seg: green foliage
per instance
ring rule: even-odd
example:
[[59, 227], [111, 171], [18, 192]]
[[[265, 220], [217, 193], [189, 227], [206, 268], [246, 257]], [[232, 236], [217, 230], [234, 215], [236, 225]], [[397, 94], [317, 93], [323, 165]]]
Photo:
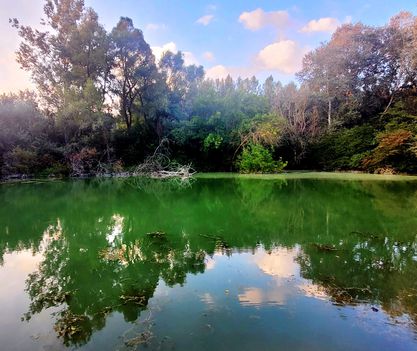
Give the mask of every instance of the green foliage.
[[59, 177], [57, 178], [63, 177], [67, 177], [71, 174], [71, 170], [68, 164], [59, 162], [55, 162], [49, 167], [42, 170], [38, 173], [38, 176], [43, 177]]
[[367, 124], [366, 125], [358, 126], [348, 129], [343, 129], [327, 133], [314, 144], [311, 147], [311, 158], [313, 161], [313, 167], [320, 168], [327, 170], [360, 169], [364, 169], [363, 160], [375, 146], [375, 130], [371, 125]]
[[18, 146], [9, 152], [5, 154], [4, 159], [5, 163], [5, 167], [9, 173], [26, 174], [31, 174], [37, 167], [38, 158], [35, 152], [30, 150], [24, 149]]
[[207, 150], [214, 149], [219, 149], [220, 146], [223, 140], [222, 136], [210, 132], [204, 140], [204, 150], [209, 151]]
[[236, 165], [240, 173], [276, 173], [281, 172], [286, 167], [287, 163], [281, 159], [275, 162], [270, 151], [262, 145], [251, 143], [245, 146], [238, 160]]

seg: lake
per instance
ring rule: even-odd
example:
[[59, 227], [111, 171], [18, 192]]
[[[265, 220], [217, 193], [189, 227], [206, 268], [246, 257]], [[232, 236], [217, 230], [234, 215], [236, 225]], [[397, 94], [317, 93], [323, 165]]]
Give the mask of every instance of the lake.
[[0, 185], [0, 350], [8, 350], [224, 350], [417, 350], [417, 178], [408, 177], [302, 173], [274, 176], [201, 175], [189, 183], [140, 179], [125, 179], [57, 181], [33, 181]]

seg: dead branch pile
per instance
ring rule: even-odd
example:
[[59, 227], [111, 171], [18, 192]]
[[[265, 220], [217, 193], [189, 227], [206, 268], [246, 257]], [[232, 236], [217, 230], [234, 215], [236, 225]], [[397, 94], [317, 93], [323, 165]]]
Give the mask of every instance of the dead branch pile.
[[162, 139], [159, 145], [151, 156], [147, 157], [143, 163], [137, 166], [133, 172], [132, 176], [144, 176], [154, 178], [179, 178], [183, 180], [190, 178], [195, 172], [192, 168], [190, 164], [185, 165], [181, 165], [177, 163], [170, 160], [169, 155], [169, 150], [168, 148], [169, 144], [168, 139]]

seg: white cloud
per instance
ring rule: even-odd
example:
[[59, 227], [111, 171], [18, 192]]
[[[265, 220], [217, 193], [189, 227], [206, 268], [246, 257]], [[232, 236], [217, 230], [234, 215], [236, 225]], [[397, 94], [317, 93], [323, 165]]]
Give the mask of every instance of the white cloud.
[[146, 30], [150, 31], [154, 31], [166, 29], [166, 25], [164, 24], [150, 23], [146, 25]]
[[216, 65], [206, 70], [206, 78], [215, 79], [221, 79], [227, 77], [227, 76], [229, 73], [229, 71], [225, 66], [221, 65]]
[[238, 67], [234, 66], [229, 66], [227, 67], [223, 65], [216, 65], [206, 70], [206, 78], [215, 79], [220, 79], [225, 78], [229, 75], [235, 79], [238, 77], [246, 78], [251, 77], [261, 70], [259, 68], [251, 64], [252, 65]]
[[271, 44], [262, 49], [257, 55], [256, 60], [259, 69], [264, 70], [275, 70], [281, 73], [288, 74], [293, 74], [298, 71], [301, 67], [303, 56], [307, 53], [307, 48], [301, 48], [295, 41], [289, 40], [283, 40]]
[[182, 52], [184, 56], [183, 55], [185, 65], [199, 65], [199, 63], [198, 61], [192, 52], [186, 51], [184, 51]]
[[260, 8], [250, 12], [243, 12], [239, 17], [239, 22], [243, 23], [246, 28], [254, 31], [258, 30], [263, 27], [268, 26], [273, 26], [277, 28], [282, 29], [288, 25], [289, 21], [289, 16], [287, 11], [276, 11], [266, 12]]
[[[177, 45], [173, 42], [172, 41], [160, 46], [152, 46], [151, 48], [155, 57], [157, 62], [160, 60], [162, 56], [165, 52], [170, 51], [174, 53], [178, 53]], [[190, 65], [194, 64], [199, 65], [198, 61], [192, 52], [188, 51], [182, 51], [185, 65]]]
[[204, 16], [203, 16], [198, 19], [197, 19], [196, 23], [199, 24], [206, 26], [214, 19], [214, 15], [206, 15]]
[[155, 55], [156, 61], [159, 61], [164, 53], [168, 51], [175, 53], [178, 51], [175, 43], [173, 42], [167, 42], [169, 43], [164, 44], [161, 46], [152, 46], [151, 48], [154, 55]]
[[312, 20], [307, 23], [303, 28], [301, 28], [300, 32], [306, 33], [319, 32], [332, 32], [337, 29], [337, 28], [340, 24], [339, 20], [335, 18], [327, 17], [325, 18], [321, 18], [317, 20]]
[[297, 42], [290, 40], [281, 40], [268, 45], [258, 52], [257, 54], [248, 65], [239, 67], [233, 66], [216, 65], [206, 70], [206, 77], [213, 79], [221, 79], [227, 77], [228, 74], [234, 78], [240, 77], [244, 78], [259, 74], [261, 72], [270, 72], [272, 75], [275, 72], [280, 74], [291, 75], [300, 70], [302, 66], [302, 60], [304, 56], [309, 50], [307, 47], [301, 47]]
[[203, 58], [208, 61], [213, 61], [215, 58], [214, 54], [212, 52], [208, 51], [207, 51], [203, 53]]

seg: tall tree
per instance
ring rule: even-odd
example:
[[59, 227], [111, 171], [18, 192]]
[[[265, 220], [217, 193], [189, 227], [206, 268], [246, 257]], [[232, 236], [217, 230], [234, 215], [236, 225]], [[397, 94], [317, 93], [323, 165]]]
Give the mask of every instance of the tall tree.
[[17, 52], [17, 60], [23, 69], [30, 72], [33, 80], [38, 88], [39, 94], [47, 108], [57, 111], [63, 103], [63, 97], [65, 90], [68, 86], [67, 80], [71, 65], [70, 54], [68, 48], [68, 44], [73, 33], [84, 12], [84, 0], [47, 0], [44, 7], [45, 18], [40, 23], [47, 28], [43, 31], [35, 29], [29, 26], [21, 25], [17, 19], [10, 20], [13, 26], [18, 29], [19, 36], [23, 39]]
[[104, 102], [105, 95], [107, 94], [111, 76], [111, 71], [113, 63], [113, 58], [110, 51], [111, 47], [111, 43], [110, 38], [102, 25], [98, 21], [98, 14], [88, 7], [85, 11], [78, 24], [76, 29], [72, 31], [68, 43], [68, 52], [70, 57], [71, 65], [69, 74], [72, 84], [82, 87], [90, 80], [94, 82], [101, 94], [101, 98]]
[[202, 66], [191, 65], [187, 66], [185, 65], [183, 55], [181, 51], [174, 53], [167, 51], [162, 56], [159, 63], [159, 67], [162, 73], [168, 89], [168, 112], [171, 118], [183, 119], [188, 117], [192, 106], [193, 100], [196, 96], [196, 92], [204, 77], [204, 70]]
[[144, 39], [142, 31], [134, 27], [133, 22], [130, 18], [125, 17], [121, 17], [117, 25], [113, 29], [111, 34], [114, 46], [114, 75], [113, 92], [116, 93], [120, 106], [120, 113], [127, 128], [130, 129], [133, 123], [135, 111], [135, 103], [137, 105], [145, 118], [148, 116], [145, 108], [145, 93], [158, 83], [158, 74], [154, 56], [149, 45]]

